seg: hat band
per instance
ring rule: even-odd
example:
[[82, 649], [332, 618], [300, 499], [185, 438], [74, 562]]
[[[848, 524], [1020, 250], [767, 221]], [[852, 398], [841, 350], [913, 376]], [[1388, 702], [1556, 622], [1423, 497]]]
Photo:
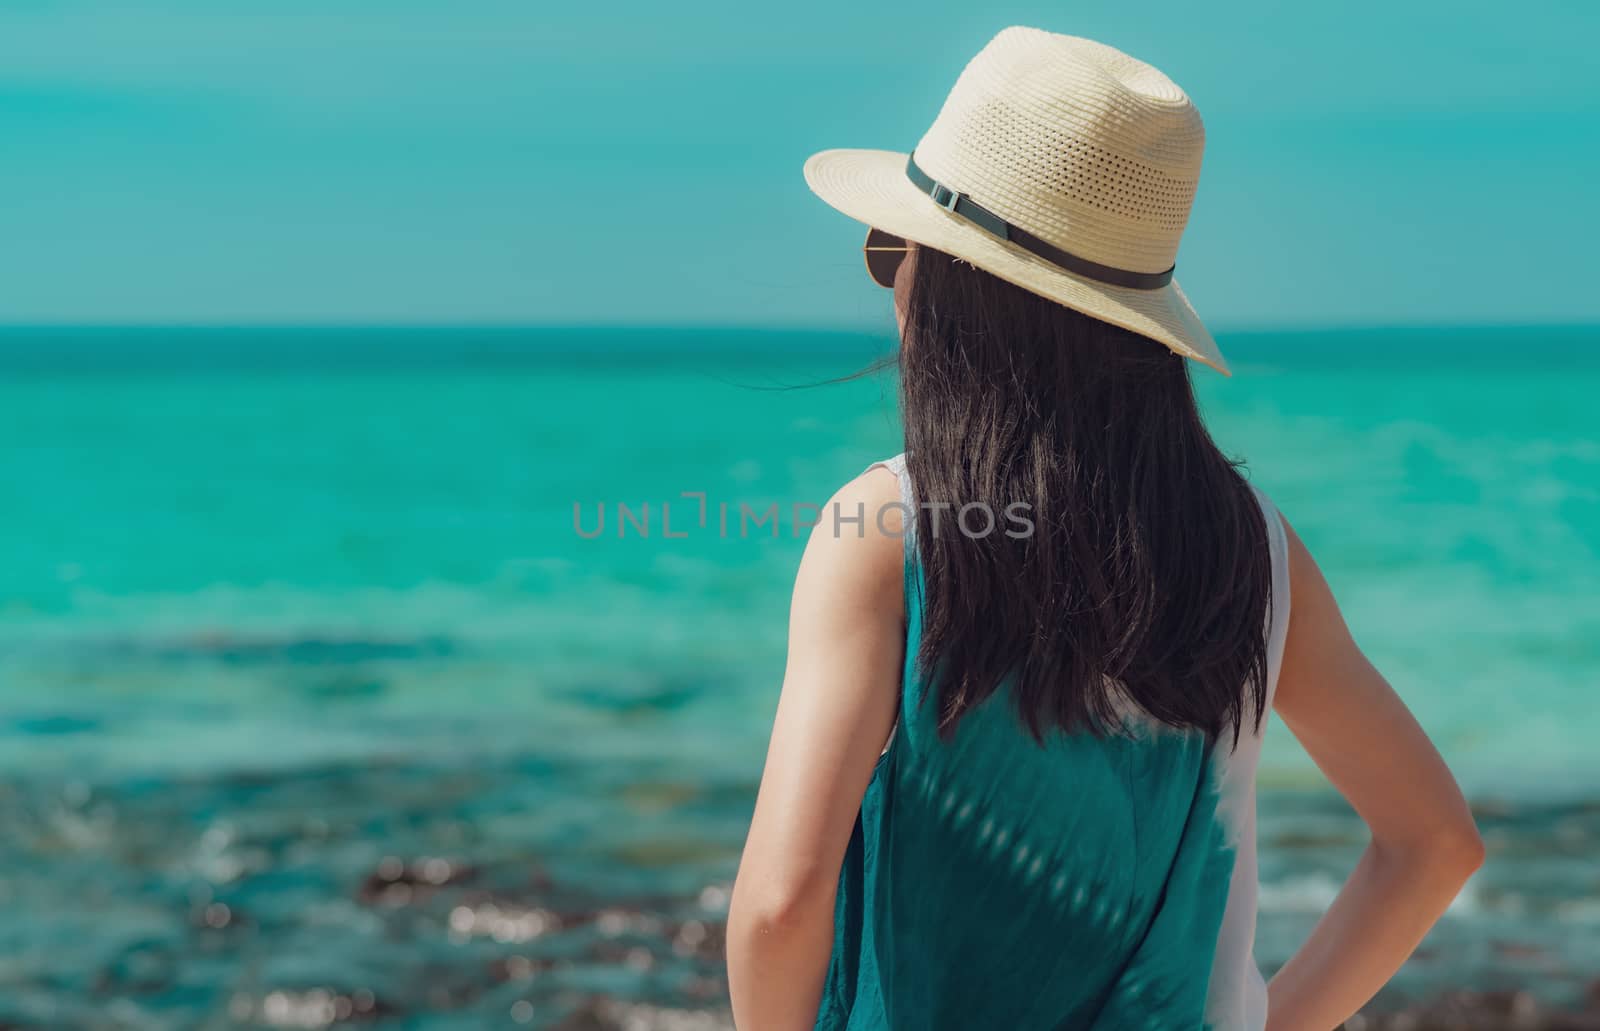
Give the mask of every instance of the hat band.
[[1073, 254], [1046, 242], [1007, 221], [960, 193], [940, 183], [920, 169], [913, 156], [908, 160], [906, 171], [908, 179], [942, 208], [962, 217], [1000, 240], [1008, 241], [1069, 272], [1112, 285], [1141, 290], [1155, 290], [1165, 286], [1172, 280], [1175, 265], [1160, 273], [1144, 273], [1107, 266]]

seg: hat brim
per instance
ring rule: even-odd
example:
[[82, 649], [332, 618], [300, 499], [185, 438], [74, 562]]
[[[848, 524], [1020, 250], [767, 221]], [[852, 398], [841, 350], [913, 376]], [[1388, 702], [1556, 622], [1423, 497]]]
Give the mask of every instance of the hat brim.
[[829, 205], [857, 221], [965, 260], [1012, 284], [1093, 317], [1156, 340], [1177, 353], [1232, 376], [1216, 344], [1175, 280], [1155, 290], [1134, 289], [1102, 283], [1060, 268], [1010, 242], [1004, 241], [939, 205], [910, 181], [905, 172], [908, 154], [868, 149], [835, 149], [816, 153], [805, 162], [804, 173], [808, 187]]

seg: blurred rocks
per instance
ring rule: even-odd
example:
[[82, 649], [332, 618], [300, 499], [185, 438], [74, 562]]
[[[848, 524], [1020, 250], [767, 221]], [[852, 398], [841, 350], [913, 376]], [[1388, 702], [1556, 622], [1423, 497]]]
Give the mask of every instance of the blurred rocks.
[[425, 857], [407, 861], [391, 856], [383, 859], [362, 882], [358, 890], [358, 898], [367, 904], [407, 905], [447, 885], [461, 884], [471, 880], [477, 871], [469, 865], [437, 857]]
[[564, 1018], [550, 1026], [550, 1031], [734, 1031], [731, 1016], [725, 1012], [710, 1012], [628, 1003], [602, 997], [596, 997], [585, 1000]]
[[1422, 1002], [1371, 1014], [1363, 1013], [1346, 1022], [1344, 1031], [1600, 1031], [1600, 981], [1596, 981], [1588, 991], [1587, 1004], [1580, 1010], [1559, 1010], [1546, 1007], [1528, 992], [1507, 990], [1491, 991], [1457, 990], [1447, 992]]
[[275, 1028], [304, 1029], [326, 1028], [335, 1025], [369, 1022], [394, 1014], [393, 1008], [378, 1000], [370, 991], [359, 989], [347, 993], [324, 988], [301, 990], [272, 990], [258, 997], [237, 993], [229, 1003], [229, 1016], [238, 1023]]

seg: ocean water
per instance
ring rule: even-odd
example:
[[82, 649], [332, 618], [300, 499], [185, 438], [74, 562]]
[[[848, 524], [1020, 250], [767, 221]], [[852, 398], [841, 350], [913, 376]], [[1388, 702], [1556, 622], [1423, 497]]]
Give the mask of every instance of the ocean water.
[[[414, 1027], [725, 1027], [719, 931], [782, 674], [787, 597], [803, 538], [794, 505], [820, 502], [870, 462], [899, 450], [891, 373], [826, 384], [865, 365], [888, 345], [877, 336], [759, 331], [15, 330], [0, 333], [0, 1021], [18, 1027], [294, 1027], [373, 1019]], [[1234, 335], [1223, 339], [1237, 376], [1196, 375], [1215, 438], [1271, 494], [1319, 559], [1359, 640], [1411, 704], [1467, 787], [1491, 848], [1489, 862], [1376, 1008], [1397, 1006], [1456, 987], [1524, 989], [1546, 1006], [1575, 1005], [1600, 969], [1600, 753], [1600, 414], [1600, 329], [1492, 329]], [[1332, 896], [1364, 842], [1363, 830], [1280, 725], [1271, 728], [1263, 766], [1261, 963], [1279, 965]], [[741, 531], [739, 513], [777, 504], [780, 520]]]

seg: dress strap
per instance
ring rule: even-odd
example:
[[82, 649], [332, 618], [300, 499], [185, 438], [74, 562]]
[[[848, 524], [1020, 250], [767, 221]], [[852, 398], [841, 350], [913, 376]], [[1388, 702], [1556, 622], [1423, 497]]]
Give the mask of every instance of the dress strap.
[[893, 457], [875, 462], [868, 466], [868, 470], [879, 467], [886, 468], [895, 475], [898, 483], [904, 519], [903, 539], [905, 543], [908, 558], [914, 555], [914, 537], [917, 524], [917, 511], [913, 486], [906, 464], [906, 455], [902, 453]]
[[[911, 586], [911, 574], [916, 555], [915, 530], [917, 523], [915, 497], [906, 464], [906, 455], [902, 453], [893, 457], [872, 463], [867, 470], [879, 467], [887, 469], [897, 477], [903, 513], [903, 535], [907, 575], [905, 593], [905, 605], [914, 604]], [[900, 722], [897, 717], [880, 754], [880, 759], [887, 754], [896, 738]], [[916, 649], [918, 642], [907, 639], [906, 645], [907, 649]]]
[[1251, 487], [1265, 518], [1271, 565], [1272, 597], [1266, 632], [1268, 639], [1268, 689], [1267, 706], [1270, 710], [1280, 670], [1288, 632], [1291, 588], [1289, 577], [1287, 536], [1280, 512], [1265, 491], [1252, 483]]

